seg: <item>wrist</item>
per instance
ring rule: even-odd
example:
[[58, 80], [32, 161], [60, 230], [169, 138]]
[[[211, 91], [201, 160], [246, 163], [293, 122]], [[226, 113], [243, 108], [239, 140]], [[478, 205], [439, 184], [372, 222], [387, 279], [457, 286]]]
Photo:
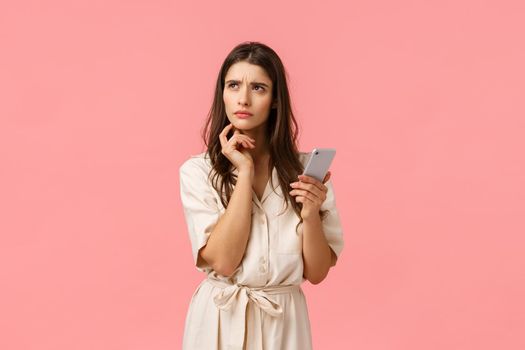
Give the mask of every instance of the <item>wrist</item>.
[[306, 224], [313, 223], [317, 223], [321, 221], [320, 214], [317, 212], [312, 212], [314, 213], [309, 213], [304, 215], [302, 218], [304, 223], [308, 223]]
[[251, 181], [254, 177], [255, 171], [253, 167], [253, 166], [251, 167], [239, 168], [238, 175], [236, 176], [241, 177], [245, 177], [250, 179]]
[[254, 167], [252, 166], [248, 167], [247, 165], [247, 167], [239, 168], [238, 174], [240, 175], [243, 174], [247, 174], [252, 175], [250, 174], [254, 173]]

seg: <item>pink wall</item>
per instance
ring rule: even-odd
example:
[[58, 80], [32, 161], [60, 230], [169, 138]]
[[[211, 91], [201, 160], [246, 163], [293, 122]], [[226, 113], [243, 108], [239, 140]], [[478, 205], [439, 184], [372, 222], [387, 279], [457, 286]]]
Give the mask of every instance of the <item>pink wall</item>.
[[81, 1], [4, 1], [0, 6], [0, 282], [0, 349], [13, 350], [179, 350], [189, 297], [204, 276], [194, 269], [179, 196], [178, 167], [190, 155], [203, 150], [199, 134], [210, 105], [216, 75], [223, 59], [234, 45], [245, 40], [262, 41], [278, 51], [290, 75], [293, 104], [302, 129], [301, 150], [330, 146], [339, 150], [331, 170], [345, 233], [346, 246], [338, 264], [321, 285], [303, 284], [309, 305], [315, 349], [357, 349], [362, 350], [525, 349], [525, 271], [524, 245], [525, 185], [524, 28], [525, 7], [523, 1], [331, 1], [261, 2]]

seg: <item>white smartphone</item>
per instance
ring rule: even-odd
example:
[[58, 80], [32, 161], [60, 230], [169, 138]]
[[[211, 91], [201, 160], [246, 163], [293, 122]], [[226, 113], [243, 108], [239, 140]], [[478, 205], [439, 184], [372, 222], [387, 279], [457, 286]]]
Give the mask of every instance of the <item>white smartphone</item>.
[[332, 148], [315, 148], [311, 153], [303, 174], [309, 176], [313, 177], [322, 182], [325, 176], [328, 171], [333, 159], [335, 156], [336, 150]]

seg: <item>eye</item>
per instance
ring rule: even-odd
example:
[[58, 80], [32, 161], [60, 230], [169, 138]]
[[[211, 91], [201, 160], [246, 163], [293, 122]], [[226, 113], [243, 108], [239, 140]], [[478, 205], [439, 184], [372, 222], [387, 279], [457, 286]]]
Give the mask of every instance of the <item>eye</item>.
[[261, 85], [256, 85], [255, 88], [257, 88], [257, 87], [262, 89], [257, 91], [264, 91], [265, 90], [264, 87], [260, 86]]
[[228, 87], [232, 87], [232, 85], [237, 85], [237, 83], [230, 83], [229, 82]]

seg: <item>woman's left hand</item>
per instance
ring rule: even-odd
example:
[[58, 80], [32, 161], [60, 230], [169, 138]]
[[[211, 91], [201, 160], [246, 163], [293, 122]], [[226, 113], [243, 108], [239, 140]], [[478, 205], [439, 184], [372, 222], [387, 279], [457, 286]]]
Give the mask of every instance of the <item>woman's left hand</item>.
[[301, 216], [303, 220], [307, 219], [313, 215], [319, 215], [320, 208], [326, 197], [327, 187], [323, 184], [327, 182], [331, 175], [329, 170], [322, 182], [312, 177], [304, 175], [299, 175], [298, 177], [299, 181], [291, 183], [292, 190], [290, 191], [290, 195], [295, 196], [296, 201], [303, 204], [301, 212]]

